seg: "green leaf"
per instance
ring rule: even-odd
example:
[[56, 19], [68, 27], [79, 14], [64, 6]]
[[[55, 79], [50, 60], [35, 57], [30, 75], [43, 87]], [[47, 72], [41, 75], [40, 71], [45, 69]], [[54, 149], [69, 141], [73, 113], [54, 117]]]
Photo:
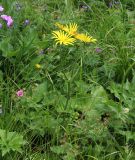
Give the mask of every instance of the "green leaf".
[[21, 147], [27, 143], [25, 142], [27, 141], [23, 140], [23, 136], [15, 132], [11, 132], [4, 130], [0, 129], [0, 148], [2, 151], [2, 156], [3, 156], [8, 153], [12, 150], [12, 151], [16, 151], [21, 153], [22, 152], [22, 148]]
[[17, 52], [15, 51], [14, 51], [13, 47], [10, 43], [10, 39], [6, 38], [8, 39], [3, 39], [1, 43], [0, 44], [0, 50], [2, 51], [2, 55], [5, 57], [10, 57], [15, 56]]
[[60, 146], [54, 146], [50, 148], [52, 152], [57, 153], [59, 155], [60, 154], [64, 154], [65, 153], [65, 149], [62, 145]]
[[45, 82], [43, 83], [38, 85], [34, 91], [33, 90], [33, 94], [32, 97], [34, 102], [38, 102], [43, 98], [47, 91], [47, 82]]

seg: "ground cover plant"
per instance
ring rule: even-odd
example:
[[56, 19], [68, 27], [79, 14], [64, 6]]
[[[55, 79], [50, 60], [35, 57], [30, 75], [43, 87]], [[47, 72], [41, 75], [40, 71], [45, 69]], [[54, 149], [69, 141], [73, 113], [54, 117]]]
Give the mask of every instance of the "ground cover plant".
[[134, 0], [116, 0], [36, 0], [1, 0], [0, 3], [0, 160], [116, 160], [135, 160], [135, 93], [135, 4]]

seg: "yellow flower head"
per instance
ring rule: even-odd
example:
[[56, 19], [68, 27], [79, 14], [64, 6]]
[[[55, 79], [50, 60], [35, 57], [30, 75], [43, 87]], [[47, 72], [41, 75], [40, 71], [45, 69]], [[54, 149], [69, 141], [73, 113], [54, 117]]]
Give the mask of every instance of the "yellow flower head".
[[36, 64], [35, 66], [38, 70], [39, 68], [40, 70], [41, 66], [40, 64]]
[[75, 42], [75, 38], [72, 38], [69, 34], [65, 33], [64, 32], [60, 30], [61, 31], [53, 31], [52, 35], [53, 33], [53, 37], [55, 40], [57, 45], [59, 42], [60, 46], [62, 44], [67, 45], [71, 44], [71, 45]]
[[[77, 24], [73, 23], [72, 25], [71, 23], [68, 25], [66, 25], [65, 30], [68, 34], [73, 35], [75, 35], [77, 32], [78, 27]], [[63, 28], [63, 30], [64, 30], [64, 29]]]
[[65, 26], [59, 23], [55, 23], [55, 27], [56, 25], [59, 29], [63, 30], [64, 27]]
[[[59, 23], [54, 24], [60, 29], [64, 31], [54, 31], [53, 32], [53, 36], [54, 34], [53, 38], [55, 39], [57, 45], [58, 43], [61, 44], [67, 45], [69, 44], [73, 44], [75, 40], [76, 39], [77, 39], [84, 42], [89, 43], [95, 43], [97, 40], [92, 37], [82, 33], [80, 34], [77, 32], [78, 28], [77, 24], [73, 23], [71, 23], [67, 25], [63, 25]], [[65, 31], [67, 33], [62, 32]]]
[[89, 42], [95, 43], [97, 40], [87, 35], [83, 34], [77, 34], [73, 36], [75, 37], [75, 38], [80, 40], [84, 42], [91, 43]]
[[77, 32], [78, 27], [77, 24], [73, 23], [69, 23], [71, 24], [65, 26], [59, 23], [56, 23], [55, 25], [62, 30], [63, 30], [69, 34], [73, 36], [73, 34], [74, 36]]

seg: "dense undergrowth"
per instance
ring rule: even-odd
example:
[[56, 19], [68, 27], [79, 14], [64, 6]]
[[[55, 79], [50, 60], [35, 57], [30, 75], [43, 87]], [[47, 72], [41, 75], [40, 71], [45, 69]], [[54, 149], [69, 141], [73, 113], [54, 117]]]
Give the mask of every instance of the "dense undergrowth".
[[[135, 64], [135, 4], [134, 0], [109, 1], [97, 0], [29, 0], [20, 1], [8, 0], [1, 0], [1, 5], [4, 9], [0, 14], [11, 16], [6, 19], [0, 19], [0, 118], [0, 160], [116, 160], [131, 160], [135, 159]], [[73, 24], [77, 24], [79, 33], [83, 33], [96, 39], [96, 43], [87, 43], [80, 41], [76, 41], [71, 45], [57, 44], [53, 36], [52, 32], [58, 29], [56, 23], [64, 25]]]

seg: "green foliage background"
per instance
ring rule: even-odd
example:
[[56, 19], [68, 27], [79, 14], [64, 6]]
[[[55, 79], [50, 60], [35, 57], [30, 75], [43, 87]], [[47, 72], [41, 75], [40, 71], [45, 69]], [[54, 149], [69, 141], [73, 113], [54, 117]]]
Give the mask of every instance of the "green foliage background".
[[[7, 28], [4, 22], [1, 20], [3, 27], [0, 31], [0, 110], [0, 159], [5, 160], [87, 160], [131, 160], [135, 159], [135, 117], [134, 113], [135, 109], [135, 44], [135, 3], [133, 0], [113, 1], [111, 7], [107, 7], [111, 1], [77, 0], [26, 0], [22, 1], [4, 0], [0, 0], [1, 4], [4, 8], [4, 14], [11, 15], [14, 20], [14, 24], [11, 28]], [[78, 24], [80, 32], [86, 33], [97, 39], [97, 44], [87, 44], [78, 42], [71, 46], [56, 46], [52, 38], [52, 31], [56, 29], [54, 24], [57, 22], [64, 24], [74, 23]], [[24, 97], [17, 97], [16, 93], [19, 89], [24, 89]], [[35, 64], [41, 64], [41, 69], [35, 68]], [[24, 21], [28, 19], [30, 23], [26, 25]], [[97, 48], [102, 49], [97, 53]]]

